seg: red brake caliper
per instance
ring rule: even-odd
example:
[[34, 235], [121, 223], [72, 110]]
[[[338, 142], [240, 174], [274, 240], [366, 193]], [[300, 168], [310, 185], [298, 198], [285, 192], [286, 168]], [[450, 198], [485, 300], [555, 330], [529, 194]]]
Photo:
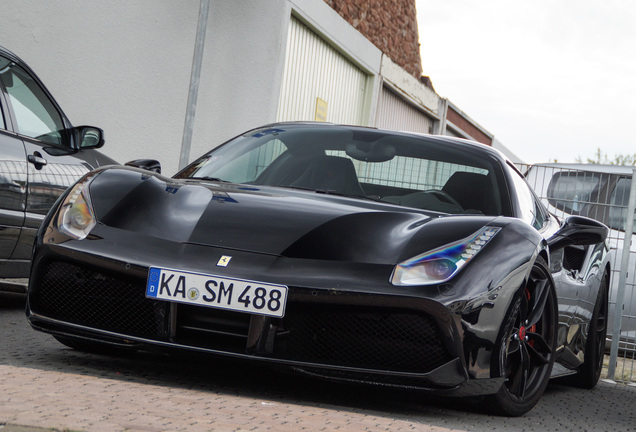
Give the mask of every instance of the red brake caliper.
[[[536, 332], [536, 323], [529, 328], [527, 330], [526, 328], [522, 326], [519, 333], [520, 339], [520, 340], [524, 340], [527, 333], [532, 333]], [[531, 294], [529, 290], [527, 288], [525, 291], [528, 303], [531, 299]], [[528, 341], [528, 344], [532, 347], [534, 347], [534, 341]]]

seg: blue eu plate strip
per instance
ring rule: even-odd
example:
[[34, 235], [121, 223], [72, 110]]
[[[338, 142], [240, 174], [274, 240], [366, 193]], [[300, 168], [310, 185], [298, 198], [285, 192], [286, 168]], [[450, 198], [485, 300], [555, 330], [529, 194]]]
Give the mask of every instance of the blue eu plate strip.
[[147, 297], [157, 297], [158, 290], [161, 270], [157, 268], [150, 268], [148, 278], [146, 294]]

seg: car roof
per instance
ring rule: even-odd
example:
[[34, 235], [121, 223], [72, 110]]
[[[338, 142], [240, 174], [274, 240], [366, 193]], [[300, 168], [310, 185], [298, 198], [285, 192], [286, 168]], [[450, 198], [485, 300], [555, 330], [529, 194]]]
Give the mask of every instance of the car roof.
[[536, 167], [542, 167], [551, 168], [557, 170], [565, 170], [580, 171], [613, 174], [631, 176], [636, 167], [632, 166], [611, 165], [593, 164], [571, 163], [542, 163], [540, 164], [533, 164], [528, 171], [530, 171]]

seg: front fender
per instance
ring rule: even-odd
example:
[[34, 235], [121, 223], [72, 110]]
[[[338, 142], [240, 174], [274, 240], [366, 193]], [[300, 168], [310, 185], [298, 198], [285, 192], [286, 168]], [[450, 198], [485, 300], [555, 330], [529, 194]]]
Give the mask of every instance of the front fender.
[[510, 311], [512, 303], [526, 283], [530, 275], [533, 264], [540, 255], [548, 261], [547, 245], [542, 236], [535, 230], [524, 222], [510, 218], [499, 218], [489, 225], [502, 228], [495, 238], [477, 256], [452, 283], [442, 288], [453, 299], [445, 305], [453, 311], [463, 334], [463, 351], [465, 364], [470, 378], [477, 379], [495, 378], [492, 372], [492, 356], [502, 337], [501, 329]]

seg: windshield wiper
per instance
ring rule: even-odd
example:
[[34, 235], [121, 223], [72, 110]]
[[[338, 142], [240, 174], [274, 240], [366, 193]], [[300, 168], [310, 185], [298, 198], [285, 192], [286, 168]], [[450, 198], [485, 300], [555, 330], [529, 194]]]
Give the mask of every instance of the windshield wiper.
[[230, 183], [231, 182], [215, 177], [206, 176], [203, 176], [199, 177], [189, 177], [189, 179], [193, 179], [210, 181], [226, 183]]
[[313, 192], [321, 194], [335, 195], [342, 196], [347, 196], [334, 190], [326, 189], [319, 189], [308, 187], [295, 186], [287, 185], [278, 185], [275, 187], [279, 187], [286, 188], [300, 190]]
[[364, 199], [368, 198], [364, 196], [342, 193], [332, 189], [319, 189], [307, 187], [291, 186], [278, 186], [280, 187], [308, 191], [314, 192], [318, 194], [332, 195], [337, 196], [349, 197], [352, 198]]
[[333, 195], [342, 196], [348, 196], [348, 195], [338, 192], [334, 190], [324, 189], [313, 189], [314, 192], [321, 194]]

